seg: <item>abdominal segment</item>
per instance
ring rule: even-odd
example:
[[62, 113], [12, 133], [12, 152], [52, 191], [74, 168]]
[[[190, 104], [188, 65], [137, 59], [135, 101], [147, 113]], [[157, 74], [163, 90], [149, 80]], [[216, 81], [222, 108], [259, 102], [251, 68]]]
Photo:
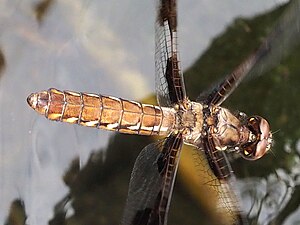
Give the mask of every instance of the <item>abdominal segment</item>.
[[145, 135], [163, 135], [168, 134], [170, 127], [166, 127], [173, 123], [174, 125], [175, 116], [166, 107], [166, 117], [164, 117], [164, 110], [158, 106], [143, 104], [118, 98], [88, 93], [83, 93], [68, 91], [60, 91], [56, 89], [48, 89], [50, 90], [35, 93], [30, 95], [27, 100], [29, 105], [36, 111], [43, 115], [50, 120], [59, 121], [75, 124], [79, 124], [84, 126], [116, 131], [123, 133]]

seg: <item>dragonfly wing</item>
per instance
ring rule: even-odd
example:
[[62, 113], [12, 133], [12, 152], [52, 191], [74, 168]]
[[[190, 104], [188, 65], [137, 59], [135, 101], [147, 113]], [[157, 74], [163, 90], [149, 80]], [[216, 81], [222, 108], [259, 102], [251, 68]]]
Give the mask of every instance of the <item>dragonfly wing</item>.
[[287, 55], [290, 50], [296, 45], [299, 44], [300, 36], [300, 0], [292, 1], [268, 37], [263, 42], [256, 52], [252, 54], [245, 60], [215, 88], [210, 93], [205, 101], [206, 104], [220, 105], [235, 89], [244, 79], [247, 76], [257, 76], [262, 74], [276, 65], [277, 65], [280, 60]]
[[177, 13], [176, 0], [157, 0], [157, 15], [155, 29], [155, 61], [156, 87], [157, 97], [158, 103], [162, 106], [169, 106], [173, 104], [183, 102], [186, 97], [186, 93], [182, 74], [179, 63], [179, 56], [177, 48]]
[[181, 133], [177, 134], [171, 134], [164, 140], [157, 143], [153, 143], [145, 147], [136, 159], [130, 182], [128, 196], [122, 222], [122, 225], [163, 225], [167, 224], [167, 218], [172, 192], [177, 170], [181, 150], [183, 141]]
[[[232, 169], [228, 160], [224, 152], [216, 149], [214, 145], [213, 140], [209, 135], [203, 139], [203, 143], [202, 147], [207, 160], [206, 162], [211, 169], [210, 179], [207, 185], [211, 186], [216, 194], [217, 204], [217, 210], [224, 218], [224, 224], [237, 225], [243, 225], [247, 224], [243, 217], [242, 213], [240, 209], [239, 202], [235, 189], [235, 178]], [[199, 155], [200, 153], [199, 149], [198, 151]]]

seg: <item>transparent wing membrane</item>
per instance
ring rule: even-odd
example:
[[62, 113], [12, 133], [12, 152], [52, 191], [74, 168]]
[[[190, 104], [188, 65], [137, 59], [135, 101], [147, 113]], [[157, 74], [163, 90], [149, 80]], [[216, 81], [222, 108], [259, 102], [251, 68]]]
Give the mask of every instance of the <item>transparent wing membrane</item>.
[[186, 95], [183, 78], [179, 63], [179, 56], [177, 48], [177, 15], [176, 0], [157, 0], [157, 15], [155, 29], [155, 64], [156, 84], [157, 100], [161, 106], [169, 106], [176, 103], [182, 102], [186, 97]]
[[181, 134], [172, 134], [164, 140], [157, 143], [153, 143], [145, 147], [139, 155], [135, 163], [130, 182], [128, 196], [123, 218], [122, 223], [124, 225], [151, 225], [149, 224], [162, 225], [167, 224], [167, 217], [172, 194], [172, 192], [179, 160], [180, 153], [183, 141]]

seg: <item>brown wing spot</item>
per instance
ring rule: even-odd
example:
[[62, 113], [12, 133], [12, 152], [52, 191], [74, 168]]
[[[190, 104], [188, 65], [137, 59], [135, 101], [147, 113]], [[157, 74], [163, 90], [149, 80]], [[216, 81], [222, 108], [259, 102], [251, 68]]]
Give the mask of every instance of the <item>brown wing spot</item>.
[[174, 32], [176, 31], [177, 25], [177, 18], [176, 1], [174, 0], [161, 0], [160, 8], [159, 9], [159, 13], [157, 18], [158, 22], [161, 26], [163, 26], [165, 21], [167, 21], [169, 26], [169, 29]]

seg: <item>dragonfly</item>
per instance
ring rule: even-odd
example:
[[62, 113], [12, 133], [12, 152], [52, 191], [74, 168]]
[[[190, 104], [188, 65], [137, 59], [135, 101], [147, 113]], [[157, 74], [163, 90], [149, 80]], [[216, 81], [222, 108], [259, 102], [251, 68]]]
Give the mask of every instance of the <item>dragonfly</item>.
[[[211, 173], [211, 182], [218, 193], [218, 203], [220, 210], [224, 210], [229, 217], [229, 224], [246, 224], [242, 214], [237, 197], [232, 188], [234, 180], [234, 176], [226, 152], [230, 151], [238, 154], [246, 160], [258, 160], [271, 150], [273, 139], [268, 121], [259, 115], [249, 116], [242, 112], [234, 113], [221, 105], [250, 73], [252, 69], [264, 61], [267, 55], [271, 54], [274, 46], [283, 35], [292, 36], [284, 34], [283, 28], [287, 26], [287, 20], [279, 24], [256, 51], [248, 57], [209, 92], [204, 96], [195, 101], [191, 101], [187, 95], [179, 60], [177, 28], [177, 0], [156, 0], [155, 43], [155, 68], [156, 90], [158, 105], [152, 105], [110, 96], [90, 93], [69, 91], [61, 91], [54, 88], [30, 94], [27, 99], [28, 104], [36, 111], [50, 120], [63, 122], [128, 134], [154, 136], [164, 136], [161, 140], [150, 144], [143, 148], [136, 160], [130, 180], [127, 200], [122, 220], [122, 225], [166, 225], [177, 170], [183, 145], [189, 145], [196, 151], [204, 154]], [[299, 5], [299, 1], [295, 1]]]

